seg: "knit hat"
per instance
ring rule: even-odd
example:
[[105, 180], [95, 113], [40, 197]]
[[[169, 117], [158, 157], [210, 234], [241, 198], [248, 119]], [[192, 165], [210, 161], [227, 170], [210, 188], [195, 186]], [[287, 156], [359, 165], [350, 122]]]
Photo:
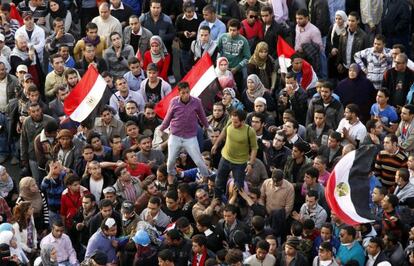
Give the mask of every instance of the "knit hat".
[[227, 94], [226, 93], [230, 94], [233, 99], [234, 99], [236, 95], [234, 89], [232, 88], [227, 87], [227, 89], [226, 87], [223, 91], [223, 94]]
[[267, 102], [265, 98], [261, 97], [257, 97], [254, 102], [254, 104], [258, 103], [259, 102], [263, 103], [265, 106], [267, 103]]

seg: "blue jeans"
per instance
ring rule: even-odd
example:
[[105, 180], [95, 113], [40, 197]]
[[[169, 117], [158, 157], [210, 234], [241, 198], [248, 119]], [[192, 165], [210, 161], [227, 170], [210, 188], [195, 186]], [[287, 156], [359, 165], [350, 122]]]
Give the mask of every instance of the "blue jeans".
[[246, 174], [245, 171], [248, 162], [241, 164], [234, 164], [222, 157], [220, 160], [218, 168], [217, 175], [215, 182], [215, 197], [220, 199], [225, 192], [226, 188], [227, 180], [231, 171], [234, 181], [239, 190], [244, 187], [244, 182]]
[[168, 140], [168, 152], [167, 171], [169, 175], [176, 176], [176, 170], [175, 166], [177, 157], [183, 147], [190, 156], [200, 171], [200, 174], [204, 177], [208, 177], [209, 173], [208, 169], [201, 155], [199, 145], [196, 136], [189, 138], [184, 138], [176, 136], [171, 134]]

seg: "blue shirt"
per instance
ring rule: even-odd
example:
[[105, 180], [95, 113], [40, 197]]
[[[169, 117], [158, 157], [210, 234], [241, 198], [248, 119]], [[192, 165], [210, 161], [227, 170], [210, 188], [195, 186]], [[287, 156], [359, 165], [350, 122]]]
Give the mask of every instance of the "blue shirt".
[[52, 178], [44, 178], [41, 184], [41, 189], [43, 193], [47, 195], [47, 200], [50, 210], [54, 212], [58, 212], [60, 210], [61, 202], [61, 197], [62, 193], [65, 189], [66, 188], [64, 184], [64, 177], [66, 176], [66, 172], [62, 171], [56, 179]]
[[131, 71], [129, 71], [126, 73], [125, 73], [123, 77], [125, 78], [130, 89], [130, 90], [135, 91], [136, 91], [140, 90], [141, 82], [146, 78], [144, 70], [141, 69], [141, 72], [139, 76], [137, 77], [133, 75]]
[[371, 110], [370, 112], [371, 116], [379, 116], [379, 119], [380, 117], [382, 123], [388, 127], [392, 122], [394, 124], [398, 122], [398, 118], [399, 119], [394, 107], [387, 105], [385, 109], [384, 110], [380, 110], [379, 107], [380, 106], [376, 103], [372, 105]]
[[93, 234], [89, 240], [88, 243], [86, 251], [85, 258], [87, 258], [91, 257], [94, 252], [94, 251], [99, 250], [107, 254], [108, 259], [108, 263], [115, 262], [117, 262], [116, 250], [112, 245], [112, 240], [115, 240], [115, 237], [109, 237], [103, 234], [103, 233], [99, 228], [98, 231]]
[[364, 266], [365, 259], [365, 255], [364, 250], [359, 242], [355, 241], [351, 244], [351, 246], [350, 247], [342, 244], [340, 245], [336, 258], [340, 260], [342, 266], [351, 260], [355, 260], [359, 262], [359, 266]]
[[201, 26], [209, 26], [210, 28], [210, 36], [211, 40], [216, 41], [217, 41], [220, 36], [224, 33], [226, 33], [226, 27], [224, 23], [218, 19], [216, 19], [211, 28], [209, 25], [210, 24], [209, 22], [205, 20], [200, 23], [199, 28], [199, 30]]

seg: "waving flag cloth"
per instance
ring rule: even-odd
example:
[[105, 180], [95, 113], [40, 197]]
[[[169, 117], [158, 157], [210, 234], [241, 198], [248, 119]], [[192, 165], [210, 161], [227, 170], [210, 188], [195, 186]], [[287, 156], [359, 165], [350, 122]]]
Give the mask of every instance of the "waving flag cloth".
[[[200, 98], [205, 109], [211, 109], [213, 103], [214, 103], [219, 87], [217, 84], [217, 78], [211, 58], [209, 54], [205, 53], [186, 75], [184, 77], [181, 81], [184, 82], [184, 81], [188, 82], [191, 90], [190, 92], [191, 96]], [[170, 101], [176, 96], [178, 96], [178, 88], [177, 86], [155, 106], [155, 112], [159, 117], [164, 118], [167, 112], [169, 105]]]
[[90, 65], [88, 69], [80, 81], [70, 93], [64, 102], [64, 111], [70, 118], [72, 120], [80, 123], [86, 119], [99, 103], [104, 93], [107, 84], [94, 65]]
[[369, 223], [374, 221], [370, 212], [369, 202], [370, 192], [370, 179], [369, 175], [374, 158], [377, 151], [374, 145], [366, 145], [354, 151], [352, 151], [347, 154], [337, 163], [328, 180], [325, 192], [326, 199], [333, 212], [343, 221], [347, 224], [352, 225], [363, 223]]
[[[282, 73], [288, 73], [287, 69], [291, 66], [291, 56], [296, 53], [294, 49], [280, 36], [278, 36], [277, 49], [277, 53], [280, 67]], [[303, 60], [302, 65], [302, 74], [301, 87], [306, 90], [310, 88], [316, 87], [316, 83], [318, 80], [316, 73], [313, 69], [312, 65], [305, 60]]]
[[15, 19], [19, 22], [20, 25], [23, 25], [23, 20], [19, 13], [15, 4], [14, 3], [10, 3], [11, 10], [10, 11], [10, 18]]

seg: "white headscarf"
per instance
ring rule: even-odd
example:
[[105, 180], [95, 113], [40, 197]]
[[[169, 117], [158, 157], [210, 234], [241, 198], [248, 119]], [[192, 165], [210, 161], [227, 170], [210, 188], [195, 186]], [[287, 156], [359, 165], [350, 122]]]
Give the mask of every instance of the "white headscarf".
[[346, 32], [347, 20], [347, 16], [345, 12], [341, 10], [337, 10], [335, 14], [335, 19], [337, 15], [338, 16], [339, 16], [343, 19], [344, 23], [341, 28], [336, 22], [335, 22], [333, 26], [331, 37], [331, 43], [333, 43], [334, 31], [337, 35], [341, 35], [341, 34]]

